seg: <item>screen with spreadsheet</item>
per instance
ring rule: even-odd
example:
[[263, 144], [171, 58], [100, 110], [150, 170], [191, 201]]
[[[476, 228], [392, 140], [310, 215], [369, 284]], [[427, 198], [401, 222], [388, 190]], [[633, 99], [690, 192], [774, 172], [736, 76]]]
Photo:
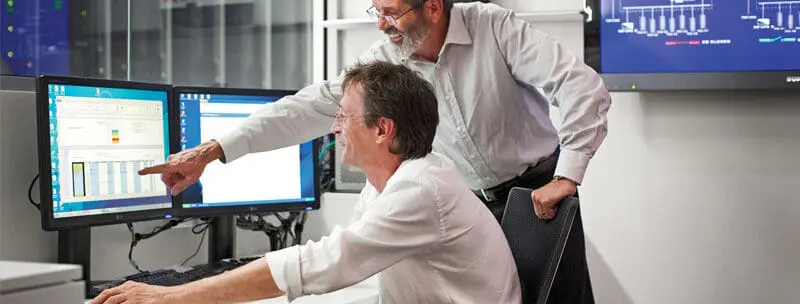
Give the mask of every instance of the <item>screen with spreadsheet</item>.
[[[181, 210], [197, 210], [192, 214], [227, 213], [238, 211], [268, 210], [272, 211], [308, 209], [314, 209], [318, 202], [317, 178], [314, 141], [304, 143], [264, 152], [248, 154], [234, 161], [224, 164], [217, 159], [206, 167], [200, 181], [186, 189], [182, 194]], [[189, 149], [206, 141], [219, 138], [235, 128], [256, 111], [268, 103], [272, 103], [287, 95], [293, 94], [293, 91], [271, 90], [243, 90], [219, 88], [213, 89], [186, 89], [176, 88], [175, 93], [178, 100], [180, 116], [180, 145], [182, 150]]]
[[47, 89], [47, 99], [49, 119], [50, 185], [52, 189], [52, 215], [54, 219], [172, 208], [172, 198], [158, 175], [139, 175], [138, 171], [146, 167], [163, 163], [170, 153], [168, 104], [170, 91], [61, 84], [48, 84]]

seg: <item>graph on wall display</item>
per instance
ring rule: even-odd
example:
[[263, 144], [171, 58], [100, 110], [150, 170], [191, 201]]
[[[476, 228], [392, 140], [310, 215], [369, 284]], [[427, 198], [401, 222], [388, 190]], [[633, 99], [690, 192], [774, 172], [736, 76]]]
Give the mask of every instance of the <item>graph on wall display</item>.
[[797, 57], [800, 47], [800, 0], [783, 1], [735, 0], [601, 0], [600, 23], [600, 68], [602, 73], [675, 73], [741, 71], [779, 71], [800, 69], [800, 61], [786, 59]]
[[800, 25], [800, 1], [763, 1], [747, 0], [747, 12], [742, 16], [742, 20], [746, 20], [752, 23], [753, 29], [759, 31], [771, 31], [781, 33], [798, 33], [798, 28]]
[[705, 33], [709, 31], [707, 21], [713, 9], [712, 0], [667, 0], [657, 1], [615, 0], [611, 3], [611, 18], [605, 19], [605, 23], [619, 23], [618, 33], [625, 33], [643, 35], [651, 37], [666, 36], [676, 36], [680, 35], [695, 36]]

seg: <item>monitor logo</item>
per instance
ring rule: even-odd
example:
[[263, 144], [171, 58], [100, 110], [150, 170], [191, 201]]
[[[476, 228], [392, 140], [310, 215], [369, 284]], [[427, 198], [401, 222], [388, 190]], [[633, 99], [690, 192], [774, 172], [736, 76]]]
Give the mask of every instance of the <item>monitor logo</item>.
[[786, 82], [789, 83], [800, 83], [800, 76], [787, 76], [786, 78]]
[[117, 214], [115, 217], [116, 221], [117, 219], [118, 221], [123, 219], [123, 216], [121, 214]]

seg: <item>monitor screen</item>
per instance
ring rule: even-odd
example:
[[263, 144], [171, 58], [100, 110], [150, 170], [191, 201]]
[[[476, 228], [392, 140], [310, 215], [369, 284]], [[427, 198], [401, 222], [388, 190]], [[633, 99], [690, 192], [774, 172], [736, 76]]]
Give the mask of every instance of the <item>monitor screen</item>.
[[[226, 164], [218, 160], [211, 163], [206, 167], [199, 181], [182, 192], [181, 199], [182, 215], [231, 214], [253, 212], [270, 212], [315, 209], [319, 207], [319, 195], [316, 150], [316, 142], [312, 140], [301, 144], [264, 152], [250, 154]], [[189, 149], [209, 140], [221, 137], [236, 127], [254, 112], [268, 103], [275, 102], [284, 96], [294, 94], [294, 91], [276, 90], [258, 90], [195, 88], [176, 88], [175, 93], [179, 103], [180, 113], [180, 145], [182, 150]]]
[[48, 204], [44, 199], [42, 206], [48, 205], [43, 215], [45, 226], [52, 228], [63, 228], [73, 226], [88, 226], [165, 217], [169, 218], [173, 200], [163, 183], [157, 175], [139, 176], [138, 171], [143, 168], [164, 162], [170, 153], [170, 91], [168, 87], [58, 77], [54, 78], [42, 77], [37, 90], [40, 117], [39, 124], [42, 197], [50, 198]]
[[603, 73], [666, 73], [800, 70], [800, 61], [792, 60], [800, 49], [800, 2], [786, 1], [754, 1], [673, 0], [669, 1], [637, 0], [601, 0], [601, 67]]
[[668, 90], [693, 89], [798, 89], [800, 62], [793, 59], [800, 48], [800, 2], [784, 1], [653, 0], [595, 0], [599, 8], [599, 39], [599, 64], [595, 67], [603, 76], [611, 90], [663, 89]]

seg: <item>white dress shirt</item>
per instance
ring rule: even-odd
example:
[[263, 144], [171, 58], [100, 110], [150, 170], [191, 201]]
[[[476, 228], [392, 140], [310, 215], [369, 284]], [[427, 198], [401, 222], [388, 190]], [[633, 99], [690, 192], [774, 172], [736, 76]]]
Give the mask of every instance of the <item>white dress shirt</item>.
[[290, 300], [302, 295], [327, 293], [356, 284], [374, 275], [378, 275], [381, 303], [451, 303], [500, 304], [521, 302], [521, 287], [511, 251], [501, 228], [490, 212], [466, 186], [451, 160], [432, 152], [424, 158], [404, 162], [390, 178], [381, 194], [369, 184], [361, 193], [351, 224], [346, 228], [336, 227], [330, 235], [314, 242], [268, 253], [267, 260], [278, 287], [285, 292]]
[[[611, 98], [600, 76], [556, 41], [526, 22], [514, 17], [514, 13], [496, 5], [472, 2], [455, 4], [451, 12], [448, 33], [438, 61], [434, 63], [398, 57], [395, 45], [386, 40], [379, 41], [359, 57], [359, 61], [380, 60], [403, 64], [419, 72], [433, 84], [439, 103], [440, 123], [433, 149], [447, 156], [454, 161], [469, 186], [474, 190], [488, 188], [509, 180], [550, 155], [560, 145], [561, 151], [555, 174], [581, 183], [590, 160], [607, 134], [606, 114], [610, 106]], [[296, 95], [284, 98], [254, 113], [241, 127], [219, 140], [228, 162], [250, 152], [259, 152], [301, 143], [329, 133], [341, 94], [342, 73], [339, 78], [306, 87]], [[563, 124], [556, 130], [550, 118], [548, 101], [559, 109]]]

